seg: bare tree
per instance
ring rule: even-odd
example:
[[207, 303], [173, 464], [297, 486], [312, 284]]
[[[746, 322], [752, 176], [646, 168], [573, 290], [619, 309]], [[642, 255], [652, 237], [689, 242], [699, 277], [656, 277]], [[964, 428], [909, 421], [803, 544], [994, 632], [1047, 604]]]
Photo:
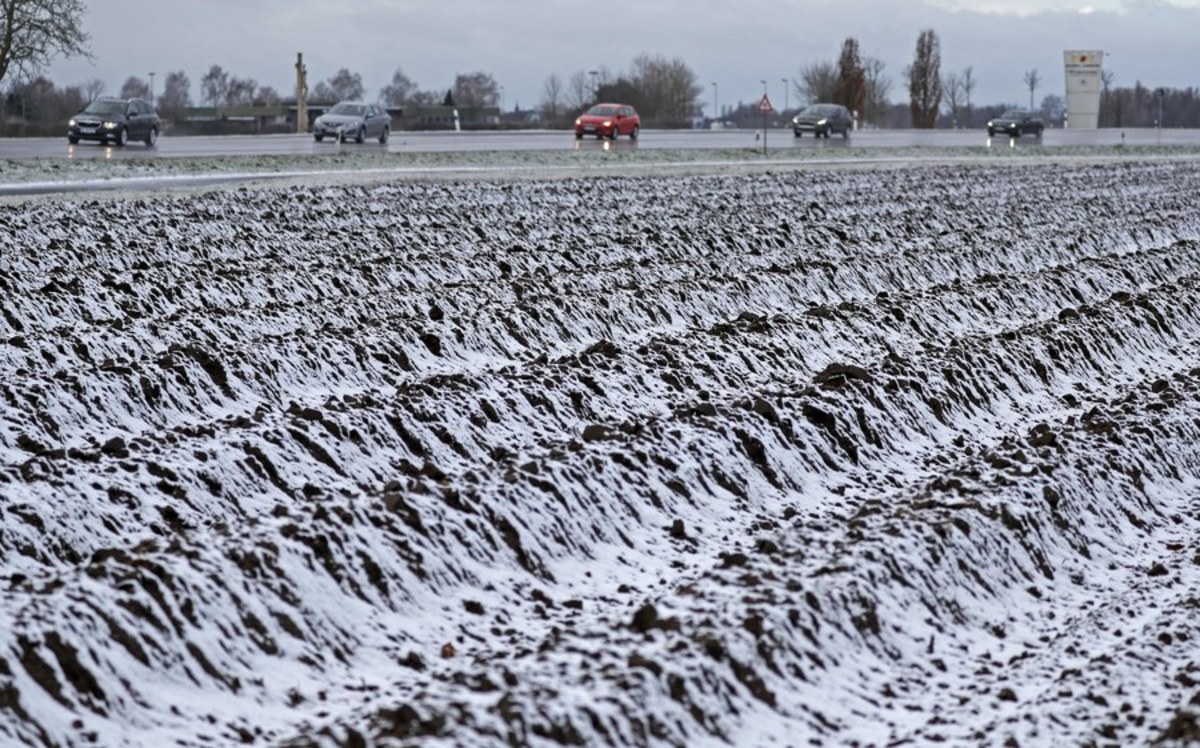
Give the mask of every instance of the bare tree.
[[913, 63], [905, 69], [910, 97], [910, 110], [914, 127], [918, 128], [931, 129], [935, 127], [942, 96], [940, 77], [940, 44], [936, 33], [930, 28], [921, 32], [918, 38]]
[[1112, 88], [1116, 75], [1114, 70], [1102, 69], [1100, 75], [1102, 85], [1099, 122], [1099, 126], [1121, 126], [1121, 109], [1119, 100], [1113, 95]]
[[342, 68], [333, 76], [327, 82], [329, 92], [332, 96], [331, 101], [357, 101], [363, 98], [365, 91], [360, 74], [350, 72], [347, 68]]
[[92, 101], [102, 96], [107, 87], [103, 80], [96, 78], [92, 78], [87, 81], [82, 88], [83, 94], [88, 102]]
[[589, 74], [582, 70], [577, 70], [567, 81], [564, 103], [571, 110], [581, 110], [594, 101], [595, 92], [589, 79]]
[[1023, 78], [1025, 85], [1029, 88], [1030, 94], [1030, 101], [1029, 110], [1033, 112], [1034, 106], [1033, 104], [1035, 92], [1042, 79], [1036, 68], [1028, 71], [1024, 74]]
[[76, 86], [61, 90], [57, 89], [54, 83], [44, 76], [39, 75], [31, 79], [17, 83], [8, 90], [8, 100], [17, 106], [11, 111], [27, 122], [56, 123], [64, 121], [71, 115], [79, 111], [84, 105], [82, 89]]
[[844, 41], [837, 68], [836, 82], [832, 102], [841, 104], [854, 112], [856, 117], [861, 116], [865, 109], [866, 95], [866, 72], [860, 55], [858, 41], [851, 37]]
[[283, 97], [272, 86], [264, 86], [257, 89], [254, 99], [256, 103], [268, 105], [276, 105], [282, 103]]
[[166, 75], [162, 92], [158, 99], [157, 106], [161, 115], [170, 120], [180, 119], [184, 109], [193, 106], [190, 94], [190, 81], [183, 71], [173, 71]]
[[213, 64], [201, 80], [201, 101], [212, 108], [220, 106], [226, 101], [229, 85], [229, 75], [218, 65]]
[[1055, 94], [1048, 94], [1041, 100], [1039, 111], [1044, 120], [1049, 123], [1057, 123], [1061, 121], [1065, 112], [1065, 101], [1062, 97]]
[[951, 121], [951, 127], [957, 129], [959, 125], [958, 111], [961, 103], [962, 85], [958, 74], [954, 72], [949, 72], [943, 76], [941, 83], [945, 101]]
[[228, 82], [224, 104], [228, 106], [237, 106], [250, 105], [254, 103], [258, 87], [257, 82], [249, 78], [243, 79], [231, 75]]
[[563, 83], [557, 74], [551, 74], [543, 83], [543, 93], [539, 108], [542, 118], [548, 122], [554, 122], [558, 120], [561, 114], [564, 94]]
[[628, 97], [637, 108], [643, 119], [659, 125], [679, 125], [685, 122], [695, 109], [697, 99], [702, 89], [694, 72], [681, 58], [668, 59], [657, 55], [642, 54], [634, 59], [629, 81], [633, 90]]
[[886, 66], [882, 60], [869, 56], [864, 62], [864, 66], [866, 78], [866, 95], [865, 110], [863, 116], [864, 122], [874, 122], [878, 123], [889, 106], [888, 95], [891, 85], [891, 79], [884, 74]]
[[310, 90], [308, 100], [313, 102], [324, 103], [334, 103], [339, 99], [327, 81], [320, 81]]
[[150, 95], [150, 88], [148, 82], [136, 76], [131, 76], [126, 79], [121, 88], [119, 94], [121, 98], [137, 98], [149, 100]]
[[808, 103], [828, 102], [833, 99], [837, 83], [837, 72], [835, 67], [831, 62], [823, 61], [809, 64], [801, 68], [796, 86], [798, 95]]
[[964, 69], [961, 77], [960, 84], [964, 96], [966, 112], [966, 126], [971, 128], [972, 124], [972, 110], [971, 99], [972, 93], [977, 84], [977, 79], [973, 78], [973, 66], [969, 66]]
[[417, 89], [417, 85], [398, 67], [394, 73], [390, 84], [381, 90], [379, 98], [387, 107], [402, 107]]
[[81, 19], [87, 9], [83, 0], [0, 0], [0, 83], [12, 73], [19, 78], [32, 76], [48, 65], [55, 56], [91, 55], [87, 49], [88, 35], [82, 30]]
[[490, 74], [481, 71], [477, 71], [472, 73], [456, 75], [453, 91], [453, 99], [456, 105], [462, 108], [478, 108], [499, 106], [499, 86]]
[[426, 90], [418, 90], [409, 96], [408, 103], [414, 106], [434, 106], [438, 105], [443, 95], [438, 92]]

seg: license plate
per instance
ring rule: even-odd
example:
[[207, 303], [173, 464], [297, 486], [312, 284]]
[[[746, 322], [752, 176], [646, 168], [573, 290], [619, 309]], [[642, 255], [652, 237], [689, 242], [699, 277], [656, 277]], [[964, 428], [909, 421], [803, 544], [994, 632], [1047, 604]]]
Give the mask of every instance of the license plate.
[[96, 132], [96, 128], [90, 127], [81, 127], [79, 131], [83, 134], [93, 134]]

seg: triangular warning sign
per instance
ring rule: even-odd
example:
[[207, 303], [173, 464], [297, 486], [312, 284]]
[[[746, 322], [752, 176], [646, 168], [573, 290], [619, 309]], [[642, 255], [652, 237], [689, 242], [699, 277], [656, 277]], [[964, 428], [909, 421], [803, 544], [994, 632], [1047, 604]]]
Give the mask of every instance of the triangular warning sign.
[[775, 111], [768, 97], [768, 95], [764, 93], [764, 94], [757, 106], [757, 110], [761, 113], [770, 113]]

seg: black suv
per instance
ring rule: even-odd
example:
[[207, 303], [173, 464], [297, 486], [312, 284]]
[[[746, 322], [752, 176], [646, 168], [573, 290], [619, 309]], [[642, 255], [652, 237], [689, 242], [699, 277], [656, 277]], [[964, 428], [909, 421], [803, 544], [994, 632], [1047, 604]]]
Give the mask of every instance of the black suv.
[[1006, 133], [1011, 137], [1018, 138], [1025, 134], [1031, 134], [1041, 138], [1044, 127], [1043, 121], [1035, 112], [1014, 109], [1006, 111], [999, 117], [988, 121], [987, 126], [988, 137], [992, 137], [997, 133]]
[[122, 147], [132, 140], [140, 140], [150, 147], [156, 143], [160, 128], [160, 119], [150, 104], [140, 99], [123, 99], [103, 97], [91, 102], [81, 111], [69, 120], [67, 138], [72, 145], [82, 140], [95, 140], [101, 143], [110, 142]]

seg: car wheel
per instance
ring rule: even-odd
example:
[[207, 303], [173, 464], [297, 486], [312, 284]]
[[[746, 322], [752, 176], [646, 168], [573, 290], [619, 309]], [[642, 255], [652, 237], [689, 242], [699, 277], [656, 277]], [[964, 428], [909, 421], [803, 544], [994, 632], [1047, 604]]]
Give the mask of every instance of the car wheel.
[[630, 139], [634, 141], [638, 140], [639, 133], [639, 129], [640, 129], [638, 125], [634, 125], [630, 133]]
[[387, 144], [389, 137], [389, 129], [386, 125], [382, 130], [379, 137], [379, 144]]
[[125, 146], [128, 142], [128, 132], [127, 128], [123, 127], [118, 131], [115, 141], [116, 145], [121, 147]]
[[620, 134], [620, 130], [618, 125], [614, 124], [611, 134], [611, 140], [615, 141], [619, 138]]
[[157, 127], [151, 127], [144, 142], [149, 147], [153, 147], [156, 143], [158, 136], [158, 131]]
[[849, 138], [850, 130], [849, 126], [848, 126], [843, 129], [842, 134], [843, 139], [847, 139]]
[[68, 142], [73, 145], [78, 144], [80, 139], [78, 137], [74, 136], [68, 136]]
[[995, 133], [993, 129], [988, 128], [987, 133], [989, 138], [994, 137]]
[[314, 133], [314, 140], [317, 142], [322, 142], [324, 137], [323, 134], [319, 133]]
[[1014, 129], [1013, 133], [1013, 137], [1016, 138], [1020, 138], [1022, 135], [1022, 128], [1018, 127]]
[[794, 130], [794, 137], [797, 138], [801, 138], [802, 136], [802, 132], [798, 130]]
[[361, 144], [365, 141], [366, 129], [365, 123], [358, 131], [355, 139], [356, 143]]

